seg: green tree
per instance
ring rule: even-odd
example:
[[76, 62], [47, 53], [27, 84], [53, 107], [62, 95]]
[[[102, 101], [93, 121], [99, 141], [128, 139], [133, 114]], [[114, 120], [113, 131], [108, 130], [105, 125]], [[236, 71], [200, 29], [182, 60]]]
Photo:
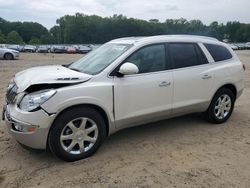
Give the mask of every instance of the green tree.
[[55, 26], [51, 28], [49, 32], [51, 36], [52, 37], [54, 42], [52, 43], [58, 44], [63, 43], [61, 33], [60, 27], [59, 26]]
[[2, 44], [6, 43], [6, 39], [4, 34], [1, 32], [0, 33], [0, 44]]
[[32, 37], [30, 41], [29, 40], [29, 44], [35, 45], [36, 44], [41, 44], [41, 43], [40, 39], [36, 38], [37, 37]]
[[16, 31], [22, 38], [24, 42], [28, 43], [31, 39], [33, 37], [39, 38], [43, 35], [48, 35], [49, 33], [47, 29], [45, 27], [38, 23], [34, 22], [10, 22], [0, 18], [0, 31], [7, 36], [7, 34], [11, 32], [12, 31]]
[[[163, 34], [189, 34], [202, 35], [214, 37], [220, 40], [227, 39], [232, 42], [246, 42], [250, 40], [250, 24], [246, 24], [234, 21], [226, 24], [219, 23], [216, 21], [208, 25], [203, 24], [200, 20], [191, 20], [189, 21], [183, 18], [175, 19], [166, 19], [165, 23], [155, 19], [151, 19], [148, 21], [126, 17], [126, 16], [116, 14], [110, 17], [102, 17], [95, 15], [86, 15], [82, 13], [77, 13], [74, 15], [66, 15], [57, 19], [55, 26], [48, 31], [45, 27], [38, 23], [30, 22], [10, 22], [0, 18], [0, 31], [6, 37], [11, 31], [15, 31], [20, 34], [25, 43], [57, 44], [67, 43], [67, 44], [90, 43], [103, 43], [113, 39], [121, 37], [138, 36], [165, 35]], [[1, 38], [5, 38], [2, 35]]]
[[224, 34], [225, 26], [222, 24], [220, 24], [216, 21], [212, 22], [207, 28], [207, 35], [213, 37], [214, 37], [220, 40], [226, 39], [229, 37]]
[[242, 25], [237, 29], [236, 34], [236, 41], [241, 42], [243, 42], [250, 41], [250, 25], [245, 24], [243, 25]]
[[10, 31], [12, 32], [8, 33], [6, 42], [10, 44], [23, 44], [23, 40], [22, 37], [17, 33], [19, 32], [14, 31]]
[[45, 34], [40, 37], [40, 40], [41, 44], [55, 44], [56, 42], [55, 38], [53, 37], [51, 33], [47, 33], [49, 34]]
[[239, 22], [233, 21], [235, 22], [227, 22], [226, 26], [225, 27], [225, 35], [227, 35], [228, 36], [230, 41], [232, 42], [236, 42], [240, 40], [241, 36], [238, 34], [237, 33], [238, 29], [240, 28], [242, 24]]
[[155, 23], [159, 23], [159, 20], [157, 19], [150, 19], [149, 22]]

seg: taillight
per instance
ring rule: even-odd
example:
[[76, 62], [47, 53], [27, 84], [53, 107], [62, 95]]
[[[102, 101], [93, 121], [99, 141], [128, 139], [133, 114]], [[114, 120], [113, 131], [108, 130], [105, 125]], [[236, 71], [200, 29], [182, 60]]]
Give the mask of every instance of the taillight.
[[244, 64], [242, 64], [244, 72], [246, 69], [246, 65]]

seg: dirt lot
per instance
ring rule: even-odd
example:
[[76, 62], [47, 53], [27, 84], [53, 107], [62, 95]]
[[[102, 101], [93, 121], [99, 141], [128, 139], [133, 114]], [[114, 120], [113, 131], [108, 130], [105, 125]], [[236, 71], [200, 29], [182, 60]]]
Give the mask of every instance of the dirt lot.
[[[3, 121], [0, 121], [0, 187], [97, 187], [189, 187], [223, 187], [227, 188], [232, 187], [250, 187], [250, 71], [246, 70], [246, 88], [243, 94], [236, 104], [234, 113], [228, 122], [222, 125], [213, 125], [206, 122], [197, 115], [191, 115], [133, 128], [121, 131], [108, 138], [97, 153], [93, 157], [83, 160], [71, 163], [65, 163], [54, 157], [52, 154], [43, 152], [39, 154], [27, 151], [19, 146], [13, 138], [8, 134]], [[32, 66], [52, 64], [62, 64], [71, 62], [82, 55], [67, 55], [21, 54], [20, 60], [12, 61], [8, 61], [0, 60], [0, 106], [3, 106], [6, 86], [10, 78], [17, 72]], [[239, 51], [238, 54], [241, 60], [250, 68], [250, 51]]]

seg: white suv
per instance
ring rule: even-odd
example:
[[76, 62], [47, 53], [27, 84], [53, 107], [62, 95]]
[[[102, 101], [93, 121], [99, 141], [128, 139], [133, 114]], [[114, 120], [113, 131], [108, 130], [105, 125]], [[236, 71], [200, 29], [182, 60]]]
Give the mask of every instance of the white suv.
[[233, 110], [235, 101], [243, 93], [244, 83], [243, 78], [244, 66], [229, 46], [213, 38], [194, 36], [176, 36], [135, 37], [117, 39], [109, 42], [77, 61], [67, 66], [47, 66], [33, 68], [17, 73], [10, 83], [7, 90], [7, 104], [4, 108], [4, 117], [9, 131], [19, 143], [27, 147], [38, 149], [48, 148], [58, 157], [67, 161], [73, 161], [88, 157], [96, 151], [107, 136], [121, 129], [190, 113], [198, 113], [203, 112], [207, 120], [213, 123], [223, 123], [229, 118]]

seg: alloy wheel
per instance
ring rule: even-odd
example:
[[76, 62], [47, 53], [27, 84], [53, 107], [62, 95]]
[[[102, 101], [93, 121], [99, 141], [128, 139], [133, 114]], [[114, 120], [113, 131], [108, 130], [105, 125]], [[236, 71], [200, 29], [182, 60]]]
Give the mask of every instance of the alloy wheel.
[[228, 116], [228, 113], [229, 115], [231, 109], [232, 103], [230, 96], [226, 94], [224, 94], [220, 96], [216, 102], [214, 110], [215, 116], [219, 119], [223, 119]]
[[98, 136], [98, 128], [96, 124], [92, 119], [86, 117], [82, 117], [73, 120], [66, 124], [66, 125], [63, 129], [60, 136], [60, 142], [63, 149], [67, 152], [71, 154], [81, 154], [85, 152], [86, 152], [92, 148], [97, 140]]

